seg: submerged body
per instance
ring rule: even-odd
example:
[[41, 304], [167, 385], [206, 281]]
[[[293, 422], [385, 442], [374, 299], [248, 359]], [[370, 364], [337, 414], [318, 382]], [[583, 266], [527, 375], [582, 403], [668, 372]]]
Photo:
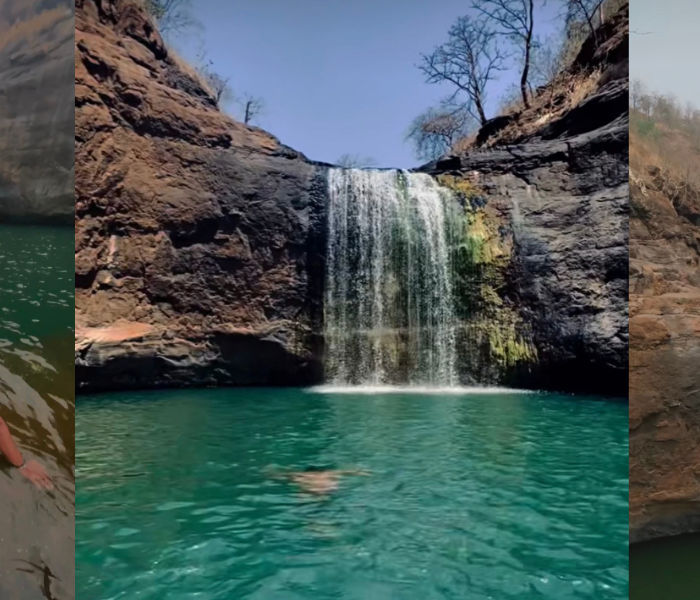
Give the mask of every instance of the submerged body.
[[338, 490], [341, 478], [350, 475], [369, 475], [369, 472], [357, 469], [321, 469], [319, 470], [313, 469], [303, 471], [286, 473], [286, 478], [293, 482], [303, 491], [311, 494], [320, 495], [325, 495]]

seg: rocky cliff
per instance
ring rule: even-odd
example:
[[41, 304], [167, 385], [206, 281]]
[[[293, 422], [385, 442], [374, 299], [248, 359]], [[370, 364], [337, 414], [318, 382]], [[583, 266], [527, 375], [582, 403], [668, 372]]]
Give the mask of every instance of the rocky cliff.
[[324, 184], [317, 169], [298, 153], [286, 147], [264, 131], [242, 125], [222, 114], [196, 74], [174, 59], [138, 4], [127, 0], [95, 1], [76, 2], [76, 350], [76, 380], [83, 389], [181, 385], [286, 383], [294, 386], [320, 380], [319, 341], [321, 306]]
[[74, 200], [73, 189], [73, 134], [74, 126], [73, 103], [73, 8], [71, 0], [7, 0], [0, 5], [0, 138], [0, 221], [14, 220], [71, 223], [73, 219]]
[[[77, 1], [76, 64], [76, 376], [80, 390], [173, 385], [242, 384], [310, 384], [322, 380], [322, 303], [325, 256], [326, 166], [312, 163], [262, 130], [245, 126], [221, 114], [199, 78], [171, 54], [140, 7], [130, 0]], [[604, 79], [572, 110], [548, 119], [524, 138], [430, 164], [424, 168], [461, 194], [469, 253], [462, 257], [460, 347], [463, 351], [462, 380], [613, 393], [626, 392], [627, 196], [627, 112], [626, 73]], [[608, 48], [602, 60], [622, 71], [619, 56]], [[626, 21], [617, 21], [617, 48], [626, 43]]]
[[[700, 363], [700, 189], [664, 166], [675, 161], [668, 155], [654, 156], [643, 136], [637, 134], [632, 138], [630, 168], [631, 189], [630, 308], [630, 542], [656, 537], [700, 530], [700, 379], [697, 374]], [[697, 155], [697, 150], [686, 148], [680, 151], [683, 159]]]
[[532, 108], [497, 118], [486, 124], [476, 137], [476, 144], [460, 155], [445, 157], [423, 168], [460, 192], [465, 203], [465, 230], [470, 246], [479, 248], [462, 267], [460, 296], [470, 300], [461, 307], [461, 370], [477, 382], [506, 383], [517, 386], [627, 395], [628, 339], [627, 305], [628, 281], [628, 4], [624, 6], [598, 30], [598, 46], [589, 38], [570, 67], [537, 93]]

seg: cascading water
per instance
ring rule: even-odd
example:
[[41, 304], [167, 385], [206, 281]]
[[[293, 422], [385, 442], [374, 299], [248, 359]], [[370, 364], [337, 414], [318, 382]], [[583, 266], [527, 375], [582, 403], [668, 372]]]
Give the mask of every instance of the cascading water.
[[328, 171], [329, 204], [326, 285], [324, 308], [326, 351], [326, 378], [329, 383], [340, 385], [410, 384], [414, 385], [451, 386], [456, 384], [455, 324], [449, 243], [449, 215], [454, 205], [453, 193], [439, 185], [427, 174], [393, 170], [334, 169]]

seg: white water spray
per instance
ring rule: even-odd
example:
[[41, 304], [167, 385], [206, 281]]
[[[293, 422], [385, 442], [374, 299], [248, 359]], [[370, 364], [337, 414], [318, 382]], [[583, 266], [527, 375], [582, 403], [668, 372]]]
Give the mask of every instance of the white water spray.
[[329, 206], [326, 286], [324, 309], [326, 352], [326, 382], [336, 385], [366, 385], [399, 384], [449, 386], [456, 385], [455, 321], [449, 245], [449, 214], [454, 205], [452, 193], [439, 185], [427, 174], [393, 170], [334, 169], [328, 172]]

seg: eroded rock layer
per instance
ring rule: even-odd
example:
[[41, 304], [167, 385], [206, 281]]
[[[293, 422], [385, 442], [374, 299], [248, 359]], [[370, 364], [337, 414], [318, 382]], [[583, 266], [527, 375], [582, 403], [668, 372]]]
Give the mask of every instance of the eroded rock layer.
[[320, 331], [322, 265], [316, 264], [321, 255], [324, 187], [313, 165], [262, 130], [245, 127], [222, 114], [198, 77], [171, 57], [143, 10], [134, 1], [86, 1], [76, 3], [76, 268], [77, 384], [89, 389], [175, 385], [288, 383], [303, 384], [319, 380], [320, 367], [315, 332]]
[[[219, 112], [204, 83], [170, 53], [145, 13], [132, 0], [77, 1], [76, 66], [76, 365], [79, 390], [176, 385], [302, 385], [323, 381], [323, 304], [328, 196], [327, 166], [311, 162], [264, 131], [242, 125]], [[511, 145], [471, 151], [424, 167], [442, 184], [458, 192], [463, 212], [456, 278], [458, 376], [462, 383], [504, 383], [561, 389], [625, 393], [627, 380], [627, 125], [626, 72], [617, 49], [626, 42], [626, 22], [619, 21], [615, 32], [610, 72], [575, 110], [548, 120], [536, 133]]]
[[651, 164], [638, 153], [631, 165], [630, 326], [630, 538], [632, 542], [656, 537], [700, 530], [700, 377], [697, 372], [700, 361], [700, 190], [686, 186], [675, 176]]

